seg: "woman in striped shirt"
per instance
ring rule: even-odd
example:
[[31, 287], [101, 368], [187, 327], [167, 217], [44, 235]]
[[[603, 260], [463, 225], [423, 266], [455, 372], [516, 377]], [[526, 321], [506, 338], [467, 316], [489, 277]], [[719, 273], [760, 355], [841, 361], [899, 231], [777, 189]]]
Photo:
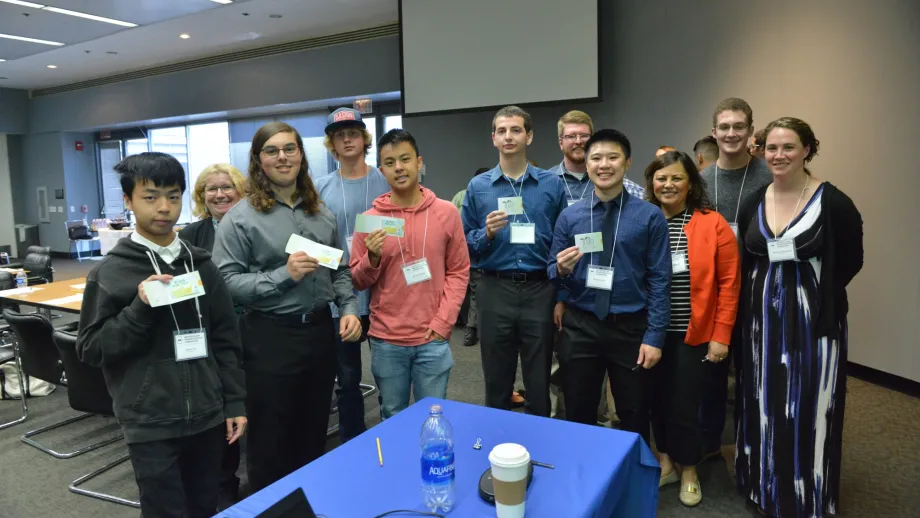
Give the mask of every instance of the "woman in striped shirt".
[[662, 468], [660, 486], [681, 481], [680, 500], [686, 506], [697, 506], [703, 499], [695, 466], [702, 461], [701, 433], [698, 416], [703, 381], [714, 363], [725, 361], [737, 311], [740, 288], [740, 266], [737, 240], [727, 221], [710, 206], [704, 182], [691, 157], [682, 152], [671, 151], [656, 158], [645, 171], [649, 201], [660, 207], [668, 221], [672, 263], [671, 316], [661, 361], [658, 367], [656, 391], [652, 412], [652, 425]]

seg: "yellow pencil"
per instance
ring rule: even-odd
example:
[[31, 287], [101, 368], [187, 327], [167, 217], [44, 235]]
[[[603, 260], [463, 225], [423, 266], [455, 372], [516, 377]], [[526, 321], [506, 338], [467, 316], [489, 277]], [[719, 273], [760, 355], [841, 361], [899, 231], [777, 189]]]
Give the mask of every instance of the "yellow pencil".
[[378, 438], [377, 436], [376, 441], [379, 463], [381, 467], [384, 465], [383, 462], [381, 446], [379, 436]]

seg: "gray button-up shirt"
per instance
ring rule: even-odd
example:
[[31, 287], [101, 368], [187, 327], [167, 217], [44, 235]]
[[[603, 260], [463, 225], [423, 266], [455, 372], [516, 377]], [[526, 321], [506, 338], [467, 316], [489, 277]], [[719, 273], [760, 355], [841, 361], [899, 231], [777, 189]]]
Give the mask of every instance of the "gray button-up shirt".
[[295, 233], [318, 243], [340, 249], [335, 215], [323, 205], [315, 215], [308, 215], [301, 206], [301, 200], [292, 206], [280, 201], [266, 212], [259, 212], [250, 204], [248, 199], [244, 199], [233, 207], [222, 219], [217, 231], [212, 258], [228, 287], [235, 303], [257, 311], [288, 315], [307, 313], [328, 308], [329, 302], [334, 302], [344, 314], [357, 315], [358, 309], [348, 263], [343, 261], [336, 271], [321, 266], [313, 273], [306, 276], [298, 283], [293, 280], [287, 270], [288, 255], [285, 248], [290, 236]]

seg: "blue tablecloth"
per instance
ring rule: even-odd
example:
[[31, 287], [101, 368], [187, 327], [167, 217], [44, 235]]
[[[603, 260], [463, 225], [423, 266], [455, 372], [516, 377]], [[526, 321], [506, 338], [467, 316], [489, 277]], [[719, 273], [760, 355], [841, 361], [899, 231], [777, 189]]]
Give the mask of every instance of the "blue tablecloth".
[[[478, 496], [478, 480], [489, 466], [488, 455], [494, 445], [506, 442], [520, 443], [527, 448], [533, 460], [554, 465], [555, 469], [534, 467], [534, 479], [526, 498], [526, 517], [574, 518], [579, 517], [613, 517], [636, 518], [656, 516], [660, 467], [642, 439], [637, 434], [499, 410], [458, 402], [426, 398], [354, 439], [218, 515], [227, 518], [253, 517], [297, 488], [302, 487], [315, 512], [330, 518], [370, 518], [394, 509], [424, 510], [421, 497], [420, 430], [432, 404], [440, 403], [455, 432], [456, 505], [448, 517], [495, 517], [495, 509]], [[379, 466], [375, 440], [379, 436], [385, 465]], [[472, 448], [478, 437], [482, 439], [482, 450]]]

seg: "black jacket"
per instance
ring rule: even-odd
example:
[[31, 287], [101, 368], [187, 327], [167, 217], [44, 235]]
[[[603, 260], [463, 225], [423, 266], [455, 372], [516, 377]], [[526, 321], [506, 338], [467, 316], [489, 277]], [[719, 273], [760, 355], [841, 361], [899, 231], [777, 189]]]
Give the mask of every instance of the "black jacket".
[[214, 245], [216, 232], [211, 217], [207, 217], [184, 227], [179, 233], [179, 237], [197, 247], [205, 250], [211, 253]]
[[[821, 201], [822, 211], [820, 218], [825, 234], [820, 257], [822, 264], [819, 282], [821, 300], [817, 323], [817, 335], [836, 339], [845, 322], [849, 308], [846, 287], [862, 268], [864, 255], [863, 244], [863, 227], [861, 215], [850, 198], [829, 182], [824, 182]], [[757, 212], [757, 208], [764, 198], [768, 185], [745, 199], [739, 212], [739, 235], [744, 237]], [[742, 304], [749, 306], [751, 285], [747, 280], [751, 278], [752, 269], [756, 260], [745, 248], [742, 252]], [[749, 307], [742, 307], [742, 311], [749, 311]]]
[[[176, 362], [173, 336], [177, 326], [167, 305], [152, 309], [138, 297], [138, 285], [155, 272], [146, 247], [124, 237], [88, 275], [81, 309], [77, 353], [84, 363], [102, 368], [108, 389], [114, 401], [114, 411], [128, 443], [155, 441], [197, 434], [223, 423], [224, 419], [244, 415], [244, 376], [241, 366], [241, 348], [237, 320], [229, 292], [206, 251], [190, 246], [191, 257], [186, 247], [172, 265], [168, 265], [156, 254], [151, 252], [163, 274], [182, 275], [195, 268], [199, 272], [206, 294], [198, 298], [208, 349], [207, 358]], [[172, 305], [178, 325], [184, 330], [199, 329], [199, 323], [194, 298]]]

